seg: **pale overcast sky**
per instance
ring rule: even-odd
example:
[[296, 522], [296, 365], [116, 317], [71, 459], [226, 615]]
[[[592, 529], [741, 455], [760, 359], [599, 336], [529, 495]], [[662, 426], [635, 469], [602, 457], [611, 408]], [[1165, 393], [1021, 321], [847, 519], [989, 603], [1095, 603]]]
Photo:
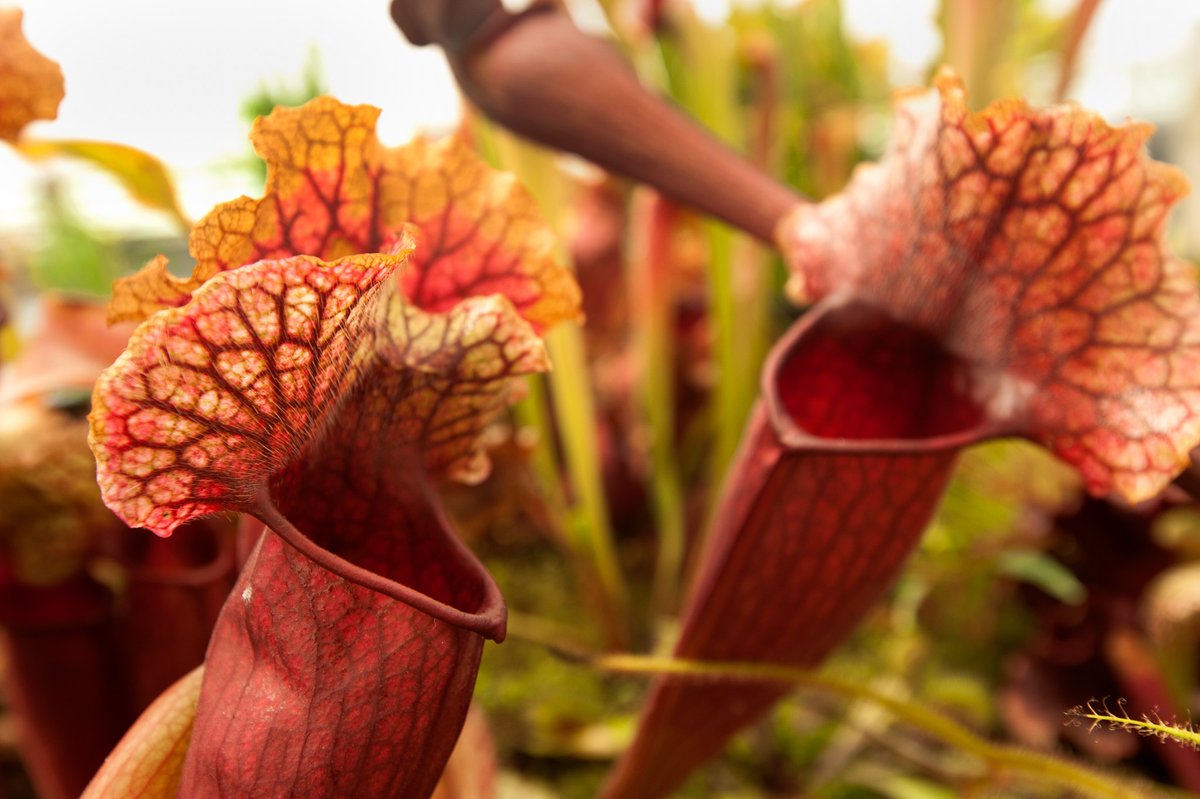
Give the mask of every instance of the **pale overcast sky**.
[[[35, 47], [62, 64], [68, 90], [57, 121], [33, 125], [28, 134], [52, 138], [75, 137], [117, 141], [138, 146], [164, 159], [177, 173], [186, 210], [197, 218], [218, 201], [256, 190], [243, 174], [210, 168], [246, 152], [245, 125], [238, 113], [241, 101], [263, 82], [298, 80], [311, 48], [317, 48], [331, 93], [345, 101], [370, 103], [384, 109], [379, 134], [386, 143], [403, 143], [418, 129], [437, 130], [452, 124], [459, 110], [449, 74], [437, 50], [408, 47], [387, 16], [388, 0], [357, 0], [343, 4], [312, 0], [207, 0], [202, 4], [155, 0], [19, 0], [25, 11], [25, 33]], [[1128, 115], [1151, 116], [1195, 104], [1195, 83], [1200, 3], [1177, 0], [1104, 0], [1093, 29], [1073, 96], [1116, 120]], [[843, 0], [849, 30], [859, 38], [887, 38], [893, 51], [893, 74], [902, 82], [918, 80], [941, 46], [932, 18], [937, 0]], [[89, 219], [104, 226], [169, 231], [162, 219], [131, 204], [107, 179], [87, 170], [56, 164], [50, 169], [69, 177]], [[36, 215], [31, 188], [40, 172], [0, 146], [0, 229], [26, 226]], [[1157, 69], [1178, 72], [1181, 63], [1189, 67], [1190, 81], [1137, 80]], [[697, 5], [709, 17], [718, 17], [728, 0], [698, 0]], [[1075, 0], [1042, 0], [1057, 9], [1073, 6]]]
[[[409, 47], [390, 20], [387, 0], [372, 0], [338, 3], [304, 0], [207, 0], [197, 3], [156, 0], [22, 0], [25, 35], [37, 49], [62, 64], [67, 92], [57, 120], [30, 126], [28, 136], [111, 140], [139, 147], [163, 159], [177, 173], [186, 210], [198, 218], [216, 202], [253, 189], [245, 176], [208, 169], [247, 151], [246, 124], [238, 114], [242, 101], [264, 82], [298, 82], [312, 47], [317, 49], [330, 92], [344, 101], [369, 103], [384, 109], [379, 132], [385, 142], [403, 143], [419, 128], [435, 130], [452, 124], [459, 112], [452, 81], [439, 51]], [[126, 217], [134, 225], [154, 225], [156, 220], [128, 204], [104, 177], [58, 164], [53, 168], [83, 182], [88, 204], [107, 207], [92, 214], [105, 224]], [[36, 178], [36, 170], [0, 146], [0, 214], [20, 221], [33, 211], [19, 187]]]

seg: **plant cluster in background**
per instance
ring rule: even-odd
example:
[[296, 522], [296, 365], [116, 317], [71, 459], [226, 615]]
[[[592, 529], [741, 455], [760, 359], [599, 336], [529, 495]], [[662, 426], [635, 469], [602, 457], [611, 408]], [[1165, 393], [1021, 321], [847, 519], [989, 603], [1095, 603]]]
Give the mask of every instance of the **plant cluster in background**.
[[[1083, 0], [1060, 19], [1030, 3], [943, 2], [944, 57], [955, 77], [894, 104], [884, 48], [850, 42], [836, 0], [738, 8], [719, 28], [682, 3], [601, 2], [619, 46], [643, 83], [676, 103], [764, 171], [826, 205], [801, 207], [781, 237], [786, 259], [763, 243], [609, 173], [573, 166], [467, 109], [462, 128], [443, 141], [387, 147], [374, 137], [375, 110], [325, 98], [287, 109], [279, 97], [246, 101], [258, 116], [251, 140], [264, 162], [262, 198], [231, 200], [192, 224], [179, 209], [168, 172], [150, 156], [117, 144], [31, 139], [21, 133], [31, 118], [53, 118], [62, 76], [23, 42], [19, 12], [0, 12], [0, 136], [30, 158], [83, 157], [179, 224], [194, 263], [176, 272], [125, 254], [145, 247], [102, 242], [47, 190], [47, 241], [21, 253], [0, 237], [0, 623], [7, 713], [15, 721], [16, 752], [41, 796], [78, 796], [123, 731], [133, 725], [86, 796], [265, 795], [302, 784], [325, 794], [439, 797], [806, 796], [830, 799], [1188, 795], [1200, 791], [1200, 756], [1186, 723], [1199, 692], [1200, 472], [1186, 471], [1169, 485], [1196, 414], [1193, 269], [1160, 249], [1165, 212], [1183, 188], [1176, 172], [1140, 158], [1144, 128], [1115, 130], [1081, 113], [1031, 110], [1014, 101], [975, 117], [965, 107], [1023, 94], [1032, 63], [1058, 65], [1057, 98], [1065, 97], [1096, 2]], [[1075, 340], [1030, 313], [997, 264], [1052, 263], [1037, 243], [1094, 258], [1096, 337]], [[1122, 222], [1021, 216], [997, 196], [1061, 200], [1087, 166], [1061, 164], [1062, 153], [1109, 166], [1066, 203]], [[999, 205], [1020, 244], [957, 272], [959, 253], [974, 251], [975, 219]], [[799, 572], [788, 561], [789, 507], [805, 506], [823, 557]], [[887, 271], [905, 252], [939, 248], [950, 266], [918, 287]], [[803, 430], [842, 443], [794, 462], [776, 418], [789, 413]], [[929, 162], [951, 183], [974, 170], [993, 178], [962, 193], [919, 195]], [[855, 451], [844, 439], [922, 441], [917, 453]], [[1004, 440], [958, 449], [989, 434], [1020, 433], [1051, 447], [1079, 471], [1026, 441]], [[824, 594], [811, 586], [860, 562], [858, 578]], [[322, 92], [316, 67], [306, 72], [295, 106]], [[88, 393], [103, 507], [86, 445]], [[1027, 159], [1008, 173], [1004, 153], [1030, 140]], [[791, 324], [801, 345], [767, 358]], [[119, 273], [103, 327], [95, 303]], [[31, 788], [8, 767], [6, 790], [28, 796]], [[1094, 374], [1088, 399], [1061, 388]], [[784, 301], [832, 296], [812, 311]], [[891, 154], [881, 167], [852, 174], [858, 163]], [[1173, 418], [1170, 429], [1145, 429], [1142, 418]], [[872, 606], [921, 535], [895, 585]], [[37, 310], [37, 331], [10, 326]], [[1063, 291], [1056, 271], [1042, 293]]]

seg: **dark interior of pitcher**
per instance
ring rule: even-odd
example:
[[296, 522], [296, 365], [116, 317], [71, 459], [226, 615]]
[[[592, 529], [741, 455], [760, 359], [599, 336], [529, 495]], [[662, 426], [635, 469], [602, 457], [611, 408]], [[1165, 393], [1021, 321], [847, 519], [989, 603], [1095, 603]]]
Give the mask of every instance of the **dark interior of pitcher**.
[[801, 432], [820, 439], [878, 440], [883, 439], [927, 439], [956, 435], [979, 426], [986, 414], [974, 397], [971, 366], [942, 348], [934, 336], [913, 326], [895, 321], [874, 308], [854, 303], [815, 309], [799, 321], [777, 346], [768, 361], [764, 389], [776, 415], [782, 415]]

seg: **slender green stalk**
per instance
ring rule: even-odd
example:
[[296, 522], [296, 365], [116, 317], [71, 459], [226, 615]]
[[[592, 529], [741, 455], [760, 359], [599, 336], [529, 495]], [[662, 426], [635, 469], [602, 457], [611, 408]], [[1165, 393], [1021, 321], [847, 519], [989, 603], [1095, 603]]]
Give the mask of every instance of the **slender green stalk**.
[[[533, 467], [538, 476], [543, 496], [557, 524], [556, 532], [563, 533], [567, 525], [566, 513], [567, 503], [560, 480], [561, 466], [556, 452], [552, 418], [543, 377], [538, 374], [526, 379], [527, 394], [513, 405], [512, 411], [518, 424], [534, 431], [536, 435], [532, 456]], [[483, 158], [494, 167], [499, 167], [502, 157], [489, 126], [480, 123], [474, 132], [476, 144]]]
[[[892, 697], [852, 681], [798, 669], [768, 664], [689, 661], [663, 657], [617, 654], [588, 658], [589, 665], [607, 671], [629, 674], [661, 675], [666, 674], [705, 679], [746, 679], [782, 682], [819, 691], [845, 699], [870, 702], [886, 710], [903, 723], [919, 729], [953, 747], [982, 760], [992, 772], [1034, 783], [1070, 790], [1093, 799], [1150, 799], [1154, 797], [1187, 797], [1188, 793], [1158, 785], [1135, 783], [1127, 779], [1103, 773], [1059, 757], [987, 741], [958, 722], [918, 704]], [[579, 653], [567, 653], [573, 658]]]
[[647, 416], [653, 437], [651, 486], [659, 545], [651, 596], [652, 608], [656, 615], [663, 617], [670, 616], [676, 609], [680, 592], [686, 545], [686, 530], [683, 495], [678, 464], [674, 455], [673, 429], [666, 424], [673, 421], [673, 413], [662, 413], [664, 396], [653, 396], [655, 390], [649, 387], [647, 401]]
[[714, 445], [709, 464], [711, 485], [719, 485], [740, 441], [743, 426], [749, 407], [745, 400], [743, 364], [739, 357], [738, 312], [733, 283], [733, 255], [736, 235], [726, 226], [714, 221], [707, 221], [704, 226], [709, 242], [709, 256], [708, 273], [711, 309], [716, 331], [714, 343], [718, 374], [714, 389]]
[[981, 761], [991, 774], [1070, 791], [1090, 799], [1184, 799], [1192, 795], [1185, 791], [1107, 774], [1057, 756], [988, 741], [957, 721], [911, 701], [894, 697], [852, 680], [780, 665], [758, 663], [710, 662], [628, 654], [595, 655], [531, 619], [522, 617], [509, 624], [510, 637], [546, 647], [567, 660], [614, 673], [651, 676], [670, 675], [706, 680], [754, 680], [780, 682], [825, 693], [845, 700], [867, 702], [885, 710], [902, 723], [918, 729], [952, 747]]
[[[763, 312], [763, 303], [749, 300], [739, 288], [750, 284], [734, 271], [745, 265], [738, 256], [745, 242], [743, 236], [721, 222], [707, 221], [704, 226], [709, 245], [708, 280], [714, 331], [714, 352], [718, 373], [713, 399], [713, 447], [709, 462], [710, 484], [719, 485], [741, 438], [742, 429], [756, 394], [759, 359], [765, 348], [761, 341], [765, 327], [757, 316]], [[738, 101], [738, 65], [736, 33], [728, 28], [710, 28], [684, 7], [672, 15], [674, 41], [663, 42], [662, 51], [671, 92], [700, 123], [727, 144], [743, 150], [745, 142], [743, 113]]]
[[[597, 610], [609, 649], [619, 648], [628, 642], [628, 594], [616, 552], [601, 472], [596, 437], [595, 409], [585, 344], [579, 324], [565, 322], [546, 334], [545, 340], [553, 367], [548, 379], [564, 460], [565, 471], [575, 496], [567, 507], [566, 530], [573, 555], [587, 563], [600, 587]], [[484, 149], [502, 166], [516, 173], [537, 201], [551, 226], [561, 231], [565, 204], [563, 180], [549, 154], [481, 122], [486, 142]], [[537, 416], [542, 424], [549, 422], [544, 403]], [[565, 253], [559, 252], [561, 260], [568, 262]]]
[[560, 483], [561, 467], [554, 449], [554, 438], [551, 433], [553, 425], [550, 415], [544, 380], [539, 374], [526, 379], [527, 395], [513, 406], [513, 413], [518, 424], [537, 433], [531, 458], [534, 470], [538, 477], [543, 497], [559, 527], [556, 532], [561, 533], [565, 532], [567, 502]]
[[1189, 722], [1168, 722], [1158, 717], [1143, 715], [1136, 719], [1129, 716], [1122, 705], [1120, 712], [1114, 713], [1102, 704], [1090, 702], [1085, 706], [1074, 708], [1067, 714], [1074, 718], [1091, 722], [1093, 727], [1103, 724], [1109, 728], [1132, 732], [1145, 736], [1158, 738], [1164, 742], [1173, 741], [1195, 750], [1200, 750], [1200, 734]]
[[518, 424], [537, 432], [532, 456], [533, 467], [537, 475], [547, 509], [553, 520], [553, 532], [557, 535], [556, 542], [567, 557], [586, 598], [587, 604], [600, 608], [597, 614], [604, 638], [613, 647], [617, 641], [624, 641], [622, 622], [606, 598], [606, 587], [579, 532], [580, 520], [578, 512], [571, 510], [563, 489], [561, 478], [563, 468], [556, 451], [553, 419], [550, 410], [545, 376], [535, 374], [527, 379], [528, 394], [512, 408]]
[[[564, 467], [557, 450], [558, 441], [545, 375], [533, 375], [526, 379], [527, 395], [513, 406], [513, 414], [518, 424], [535, 432], [536, 438], [532, 454], [532, 461], [547, 509], [553, 520], [553, 531], [558, 537], [556, 542], [567, 556], [589, 605], [597, 608], [597, 618], [605, 640], [611, 648], [616, 648], [626, 640], [624, 609], [609, 599], [610, 590], [600, 570], [588, 541], [586, 515], [577, 506], [572, 508], [563, 489], [562, 478]], [[485, 159], [498, 168], [505, 163], [506, 157], [492, 127], [481, 122], [475, 130], [477, 145]]]
[[577, 549], [589, 555], [604, 591], [606, 630], [609, 648], [617, 648], [628, 640], [627, 625], [628, 594], [617, 557], [602, 479], [595, 437], [595, 412], [583, 338], [577, 325], [563, 324], [547, 335], [546, 342], [555, 369], [550, 374], [550, 384], [566, 459], [567, 472], [576, 492], [576, 504], [571, 508], [570, 530]]
[[634, 348], [640, 359], [639, 398], [649, 436], [651, 496], [658, 538], [658, 553], [652, 587], [651, 607], [657, 617], [666, 617], [674, 612], [679, 593], [686, 542], [686, 533], [682, 481], [675, 443], [676, 431], [674, 378], [676, 346], [673, 321], [671, 248], [676, 210], [668, 200], [645, 190], [638, 198], [631, 215], [636, 226], [628, 285]]

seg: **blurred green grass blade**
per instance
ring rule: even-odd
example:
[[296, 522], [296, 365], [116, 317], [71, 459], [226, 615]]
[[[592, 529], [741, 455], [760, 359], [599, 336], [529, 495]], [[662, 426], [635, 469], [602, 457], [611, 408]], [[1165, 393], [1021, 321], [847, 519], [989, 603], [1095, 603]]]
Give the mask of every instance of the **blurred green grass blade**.
[[1047, 553], [1030, 549], [1013, 549], [1003, 553], [997, 563], [998, 573], [1034, 585], [1064, 604], [1078, 607], [1083, 604], [1087, 596], [1087, 589], [1071, 571]]
[[[758, 354], [765, 351], [765, 327], [759, 317], [763, 304], [743, 301], [737, 290], [737, 252], [745, 245], [744, 237], [727, 226], [712, 220], [703, 225], [708, 242], [708, 278], [710, 307], [714, 329], [714, 352], [717, 369], [712, 412], [713, 447], [707, 470], [713, 485], [719, 484], [741, 438], [742, 429], [757, 392]], [[744, 113], [740, 103], [740, 71], [737, 35], [735, 29], [710, 27], [684, 6], [673, 10], [670, 29], [660, 44], [670, 92], [688, 113], [719, 138], [739, 152], [746, 150]]]
[[[601, 589], [597, 609], [609, 648], [619, 648], [628, 642], [628, 592], [618, 559], [601, 470], [597, 440], [596, 411], [585, 343], [578, 323], [562, 323], [546, 334], [545, 340], [553, 367], [547, 378], [565, 473], [572, 492], [567, 505], [566, 529], [573, 554], [587, 563]], [[538, 202], [552, 228], [561, 233], [565, 200], [564, 180], [550, 154], [477, 119], [484, 155], [499, 167], [514, 172]], [[544, 439], [552, 441], [549, 429], [538, 431]], [[560, 249], [559, 258], [565, 263], [570, 261]], [[548, 413], [541, 422], [548, 423]]]
[[165, 165], [157, 158], [139, 149], [123, 144], [85, 140], [40, 140], [24, 139], [17, 146], [21, 153], [33, 160], [41, 161], [56, 157], [63, 157], [81, 161], [101, 169], [112, 177], [138, 202], [147, 207], [169, 214], [185, 233], [192, 227], [179, 203], [173, 177]]
[[110, 295], [113, 282], [119, 274], [116, 252], [110, 245], [93, 234], [66, 205], [54, 184], [47, 187], [44, 205], [45, 221], [44, 244], [34, 255], [31, 266], [33, 283], [40, 289], [102, 298]]
[[631, 343], [638, 362], [638, 398], [647, 434], [650, 465], [650, 492], [658, 545], [651, 595], [651, 608], [656, 617], [666, 618], [675, 612], [681, 583], [686, 541], [683, 489], [676, 444], [676, 355], [674, 290], [676, 265], [672, 259], [672, 246], [679, 213], [673, 203], [647, 188], [637, 195], [630, 214], [632, 255], [627, 260]]

